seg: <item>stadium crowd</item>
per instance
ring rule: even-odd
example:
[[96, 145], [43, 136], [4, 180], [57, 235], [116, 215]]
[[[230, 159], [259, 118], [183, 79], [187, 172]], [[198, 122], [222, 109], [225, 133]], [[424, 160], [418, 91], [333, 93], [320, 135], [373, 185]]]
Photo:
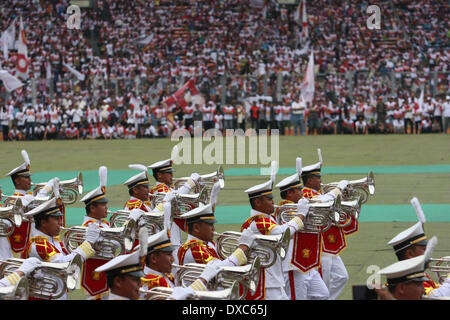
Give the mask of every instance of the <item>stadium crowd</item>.
[[[124, 1], [96, 0], [96, 8], [81, 9], [81, 30], [67, 29], [67, 0], [9, 0], [2, 3], [0, 28], [3, 32], [21, 15], [24, 23], [30, 65], [29, 78], [23, 87], [10, 94], [1, 86], [0, 117], [3, 139], [56, 139], [165, 137], [178, 128], [189, 128], [194, 121], [202, 121], [204, 129], [278, 128], [283, 135], [314, 134], [343, 134], [447, 132], [450, 126], [450, 109], [448, 96], [449, 62], [446, 2], [426, 0], [419, 3], [404, 0], [380, 1], [376, 4], [382, 9], [381, 29], [369, 30], [366, 25], [368, 1], [307, 1], [307, 29], [296, 16], [296, 6], [282, 6], [275, 1], [235, 0], [212, 1], [172, 0], [146, 1]], [[169, 105], [162, 103], [190, 78], [195, 78], [197, 87], [204, 97], [204, 105]], [[312, 103], [303, 102], [299, 94], [310, 50], [314, 51], [316, 74], [315, 94]], [[1, 68], [14, 74], [17, 58], [15, 50], [10, 50], [8, 59], [0, 58]], [[67, 66], [71, 66], [83, 75], [82, 79], [74, 77]], [[418, 102], [421, 88], [426, 93], [422, 104]], [[35, 80], [36, 88], [31, 85], [31, 78]], [[34, 89], [35, 98], [31, 104]]]

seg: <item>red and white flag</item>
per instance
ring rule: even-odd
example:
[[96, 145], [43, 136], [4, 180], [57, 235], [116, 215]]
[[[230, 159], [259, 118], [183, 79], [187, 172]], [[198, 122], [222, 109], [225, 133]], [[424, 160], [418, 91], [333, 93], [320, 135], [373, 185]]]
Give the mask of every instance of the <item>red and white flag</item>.
[[308, 25], [307, 21], [306, 4], [306, 0], [303, 0], [302, 5], [302, 37], [303, 39], [307, 39], [308, 37]]
[[23, 26], [22, 16], [21, 18], [20, 16], [20, 27], [17, 47], [18, 51], [16, 66], [16, 71], [17, 69], [16, 75], [21, 78], [24, 79], [28, 79], [29, 68], [29, 64], [30, 62], [27, 55], [27, 50], [25, 32]]
[[196, 87], [195, 84], [195, 79], [192, 79], [187, 82], [179, 89], [167, 99], [162, 102], [168, 106], [172, 106], [170, 105], [176, 104], [180, 106], [184, 109], [188, 104], [190, 102], [202, 105], [204, 104], [204, 99], [202, 95]]
[[311, 52], [304, 80], [302, 84], [301, 85], [301, 94], [306, 102], [312, 103], [314, 96], [315, 87], [314, 68], [314, 55], [312, 50]]

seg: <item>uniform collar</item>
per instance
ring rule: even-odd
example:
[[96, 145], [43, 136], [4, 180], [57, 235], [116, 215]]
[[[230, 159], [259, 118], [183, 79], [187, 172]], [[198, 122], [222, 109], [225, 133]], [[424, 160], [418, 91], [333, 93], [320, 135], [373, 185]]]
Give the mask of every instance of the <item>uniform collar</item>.
[[251, 217], [259, 215], [263, 215], [269, 217], [270, 217], [270, 215], [256, 210], [252, 208], [251, 211]]

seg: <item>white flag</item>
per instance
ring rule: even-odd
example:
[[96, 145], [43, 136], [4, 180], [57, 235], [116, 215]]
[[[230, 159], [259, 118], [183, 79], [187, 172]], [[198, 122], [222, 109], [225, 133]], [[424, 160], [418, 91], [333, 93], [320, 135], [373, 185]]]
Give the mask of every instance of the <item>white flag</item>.
[[294, 21], [298, 23], [300, 23], [300, 14], [301, 6], [301, 2], [299, 2], [299, 4], [296, 10], [295, 9], [294, 17]]
[[303, 82], [301, 86], [301, 93], [304, 98], [306, 102], [312, 103], [314, 96], [315, 87], [314, 70], [314, 56], [313, 51], [311, 51], [305, 77]]
[[46, 79], [48, 80], [52, 78], [51, 63], [48, 61], [47, 60], [46, 67]]
[[70, 72], [77, 77], [78, 80], [83, 81], [85, 80], [85, 75], [68, 65], [69, 64], [64, 63], [63, 64], [69, 71]]
[[11, 50], [15, 50], [16, 34], [16, 28], [15, 26], [16, 22], [16, 18], [15, 18], [5, 32], [7, 34], [8, 42], [8, 49]]
[[20, 16], [20, 26], [18, 42], [18, 48], [17, 63], [16, 67], [17, 71], [17, 76], [24, 79], [28, 79], [29, 66], [29, 62], [27, 54], [27, 50], [25, 32], [23, 26], [22, 16], [21, 18]]
[[19, 79], [18, 79], [6, 71], [4, 70], [0, 70], [0, 79], [3, 81], [4, 85], [8, 92], [14, 91], [24, 85], [23, 84]]
[[418, 100], [418, 102], [419, 108], [423, 110], [424, 94], [424, 89], [422, 88], [421, 94]]
[[0, 38], [0, 42], [2, 49], [4, 57], [5, 60], [9, 60], [8, 59], [9, 50], [8, 49], [9, 37], [6, 31], [4, 32], [3, 32]]

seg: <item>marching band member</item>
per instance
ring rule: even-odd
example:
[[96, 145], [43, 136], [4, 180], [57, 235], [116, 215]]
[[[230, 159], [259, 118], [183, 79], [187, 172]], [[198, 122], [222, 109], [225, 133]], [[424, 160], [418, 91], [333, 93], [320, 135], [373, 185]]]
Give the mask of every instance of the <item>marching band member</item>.
[[423, 283], [428, 280], [424, 273], [426, 260], [424, 254], [410, 259], [397, 262], [379, 271], [379, 274], [387, 276], [387, 290], [384, 289], [378, 294], [382, 300], [421, 300], [424, 293]]
[[[86, 214], [83, 221], [82, 226], [87, 227], [94, 224], [100, 228], [109, 228], [110, 225], [107, 219], [108, 209], [108, 200], [106, 197], [107, 171], [107, 167], [101, 166], [99, 169], [99, 174], [100, 186], [86, 194], [80, 201], [84, 203]], [[99, 300], [104, 298], [108, 293], [108, 289], [105, 275], [94, 272], [95, 269], [108, 261], [96, 258], [89, 258], [83, 262], [83, 271], [81, 281], [81, 285], [87, 299], [90, 300]]]
[[[320, 268], [322, 277], [329, 291], [329, 300], [335, 300], [343, 290], [349, 278], [347, 271], [343, 262], [339, 255], [347, 246], [345, 238], [345, 234], [343, 228], [336, 226], [332, 226], [326, 231], [321, 233], [322, 251]], [[336, 198], [348, 184], [348, 180], [343, 180], [339, 182], [338, 186], [326, 194], [322, 194], [321, 187], [321, 175], [322, 159], [320, 149], [318, 149], [319, 158], [319, 162], [302, 168], [302, 179], [304, 186], [302, 190], [304, 198], [310, 199], [314, 199], [318, 197], [323, 201], [328, 201]]]
[[198, 279], [186, 288], [176, 287], [174, 283], [174, 277], [172, 273], [172, 265], [174, 261], [172, 251], [176, 249], [169, 240], [168, 230], [164, 229], [148, 238], [147, 247], [148, 245], [144, 269], [145, 277], [141, 278], [143, 285], [149, 290], [156, 287], [160, 287], [175, 288], [171, 298], [178, 300], [182, 300], [186, 298], [195, 291], [203, 291], [207, 290], [206, 286], [209, 281], [216, 276], [220, 268], [215, 264], [208, 264]]
[[128, 187], [128, 192], [131, 198], [125, 203], [124, 209], [129, 210], [138, 208], [146, 212], [152, 211], [151, 206], [149, 195], [149, 183], [148, 170], [146, 166], [137, 164], [133, 166], [133, 164], [128, 166], [132, 169], [140, 170], [142, 172], [133, 176], [127, 180], [124, 184]]
[[239, 247], [226, 259], [221, 262], [214, 241], [213, 242], [215, 229], [214, 225], [217, 221], [214, 215], [214, 211], [220, 186], [220, 182], [216, 182], [212, 189], [210, 203], [204, 206], [199, 207], [189, 211], [180, 216], [181, 219], [185, 219], [186, 223], [188, 236], [186, 242], [179, 248], [177, 253], [179, 264], [182, 265], [188, 263], [197, 263], [206, 264], [212, 260], [217, 259], [217, 264], [221, 266], [235, 266], [247, 264], [247, 258], [246, 253], [253, 245], [255, 237], [253, 233], [249, 230], [242, 234], [239, 240]]
[[[150, 169], [152, 169], [153, 176], [156, 180], [156, 184], [150, 191], [150, 196], [155, 193], [166, 193], [171, 191], [180, 194], [184, 194], [188, 193], [195, 184], [200, 178], [200, 175], [196, 173], [193, 173], [188, 181], [182, 186], [178, 189], [175, 190], [173, 187], [173, 176], [174, 168], [172, 167], [173, 161], [172, 159], [178, 152], [178, 149], [176, 145], [172, 150], [172, 155], [171, 159], [159, 161], [149, 166]], [[175, 219], [170, 229], [171, 235], [171, 239], [172, 243], [176, 246], [180, 246], [182, 243], [181, 234], [181, 230], [185, 231], [183, 223], [179, 219]]]
[[139, 250], [128, 254], [124, 254], [116, 257], [95, 269], [95, 272], [100, 273], [105, 273], [106, 277], [107, 285], [110, 291], [110, 293], [107, 298], [109, 300], [138, 300], [140, 297], [139, 289], [142, 285], [141, 278], [145, 276], [141, 259]]
[[[287, 223], [282, 225], [278, 225], [273, 215], [274, 211], [274, 207], [272, 191], [278, 165], [276, 161], [272, 161], [271, 168], [271, 179], [267, 182], [255, 186], [245, 190], [248, 195], [251, 206], [250, 218], [245, 221], [241, 228], [241, 231], [250, 229], [254, 234], [271, 235], [283, 234], [288, 228], [290, 231], [291, 239], [294, 236], [295, 232], [303, 228], [303, 218], [306, 217], [309, 207], [307, 203], [299, 203], [298, 215]], [[268, 268], [261, 268], [260, 287], [253, 296], [248, 295], [246, 299], [255, 300], [290, 300], [286, 294], [285, 289], [285, 282], [283, 274], [282, 263], [279, 254], [274, 265]]]
[[[13, 257], [13, 253], [19, 253], [24, 250], [28, 242], [33, 229], [33, 223], [24, 219], [19, 227], [15, 227], [13, 233], [8, 237], [0, 237], [0, 258], [5, 259]], [[32, 201], [34, 198], [31, 192], [32, 183], [30, 167], [30, 160], [26, 151], [22, 149], [21, 153], [24, 160], [23, 164], [12, 170], [6, 176], [10, 176], [14, 185], [15, 189], [13, 196], [21, 197], [24, 206]]]
[[[78, 253], [85, 261], [94, 255], [95, 251], [93, 246], [99, 237], [100, 231], [98, 224], [93, 223], [89, 225], [85, 237], [85, 241], [71, 253], [67, 251], [59, 237], [62, 220], [61, 218], [64, 214], [65, 208], [63, 203], [56, 188], [54, 189], [55, 197], [43, 203], [37, 207], [25, 213], [25, 216], [34, 218], [36, 230], [34, 235], [29, 241], [25, 249], [22, 253], [22, 258], [35, 257], [46, 262], [59, 262], [61, 263], [71, 261]], [[59, 299], [67, 300], [67, 292]]]
[[[387, 243], [392, 246], [399, 261], [407, 260], [424, 254], [429, 244], [424, 229], [424, 225], [426, 221], [426, 218], [424, 213], [417, 198], [412, 198], [411, 203], [415, 209], [419, 221], [415, 224], [407, 229], [401, 232]], [[436, 283], [426, 272], [423, 276], [427, 279], [422, 283], [425, 289], [425, 295], [432, 297], [450, 297], [450, 278], [448, 278], [441, 284]]]
[[[321, 238], [320, 233], [312, 233], [304, 232], [300, 230], [295, 233], [293, 240], [289, 244], [288, 253], [282, 264], [285, 279], [286, 291], [287, 295], [293, 300], [327, 300], [329, 296], [329, 291], [316, 267], [320, 264], [320, 256], [321, 252], [320, 248]], [[296, 158], [296, 165], [297, 173], [284, 179], [275, 186], [280, 189], [280, 193], [282, 200], [279, 204], [279, 206], [290, 203], [297, 203], [301, 200], [303, 196], [302, 190], [303, 186], [300, 180], [302, 172], [302, 167], [301, 158]], [[302, 200], [307, 202], [308, 200], [304, 199]]]

